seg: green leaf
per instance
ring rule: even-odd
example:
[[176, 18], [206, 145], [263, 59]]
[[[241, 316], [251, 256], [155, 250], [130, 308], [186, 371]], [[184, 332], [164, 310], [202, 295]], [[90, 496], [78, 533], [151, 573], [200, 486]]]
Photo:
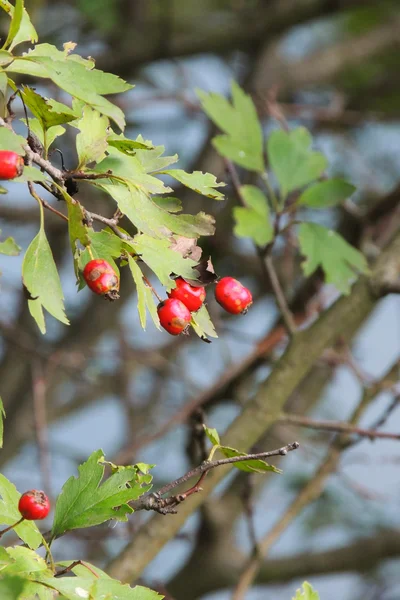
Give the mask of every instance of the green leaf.
[[[18, 509], [18, 504], [21, 494], [17, 491], [15, 487], [4, 475], [0, 474], [0, 494], [1, 498], [0, 503], [0, 523], [7, 525], [11, 525], [20, 520], [21, 515]], [[42, 537], [38, 529], [33, 521], [24, 521], [14, 528], [16, 533], [30, 548], [35, 549], [41, 544]]]
[[121, 109], [102, 96], [117, 93], [131, 89], [131, 86], [116, 76], [92, 68], [92, 61], [87, 61], [76, 55], [66, 55], [50, 45], [40, 44], [21, 58], [17, 57], [12, 64], [7, 67], [7, 71], [22, 73], [38, 77], [49, 78], [60, 88], [76, 98], [84, 102], [110, 118], [123, 130], [125, 126], [125, 117]]
[[214, 428], [210, 428], [203, 424], [203, 427], [206, 435], [214, 447], [215, 446], [219, 446], [220, 442], [220, 438], [218, 433], [216, 429]]
[[267, 147], [269, 163], [276, 176], [280, 186], [283, 199], [292, 191], [302, 187], [320, 177], [327, 167], [327, 161], [324, 155], [319, 152], [311, 150], [312, 138], [308, 130], [303, 127], [300, 127], [290, 132], [279, 130], [272, 132], [267, 143]]
[[[261, 473], [271, 471], [280, 474], [283, 472], [274, 466], [267, 463], [263, 460], [259, 459], [252, 459], [246, 460], [235, 463], [233, 463], [233, 466], [238, 469], [247, 472], [252, 472]], [[225, 446], [220, 446], [219, 449], [224, 455], [227, 458], [243, 456], [246, 456], [246, 454], [235, 449]]]
[[254, 104], [250, 96], [246, 95], [237, 83], [232, 82], [232, 104], [225, 98], [219, 94], [207, 93], [197, 90], [204, 111], [209, 117], [226, 135], [220, 135], [213, 138], [213, 145], [221, 155], [247, 169], [259, 172], [264, 172], [263, 147], [263, 137], [261, 127]]
[[24, 7], [23, 0], [16, 0], [14, 10], [12, 16], [11, 22], [6, 40], [3, 45], [3, 49], [8, 47], [12, 42], [16, 36], [20, 28], [22, 20]]
[[22, 270], [23, 281], [32, 298], [28, 302], [29, 309], [32, 316], [36, 321], [41, 332], [45, 333], [46, 329], [42, 306], [46, 309], [51, 315], [60, 321], [65, 324], [70, 324], [65, 314], [62, 289], [56, 265], [54, 261], [50, 246], [46, 237], [43, 225], [43, 217], [41, 221], [40, 231], [28, 247], [23, 261]]
[[0, 150], [7, 150], [15, 152], [21, 156], [25, 155], [23, 148], [27, 143], [26, 139], [21, 136], [16, 134], [11, 130], [6, 127], [0, 127]]
[[356, 189], [354, 186], [340, 179], [333, 179], [325, 181], [319, 182], [307, 188], [300, 196], [296, 204], [301, 205], [306, 205], [311, 208], [327, 208], [339, 204], [352, 195]]
[[[30, 118], [29, 121], [29, 126], [31, 130], [37, 137], [45, 149], [46, 154], [54, 141], [54, 140], [65, 133], [65, 128], [60, 125], [58, 125], [51, 127], [45, 131], [43, 126], [41, 122], [36, 118]], [[26, 124], [25, 118], [20, 120]]]
[[34, 573], [41, 572], [46, 572], [49, 576], [51, 572], [44, 559], [33, 550], [24, 547], [14, 546], [6, 549], [11, 560], [10, 563], [1, 570], [1, 574], [27, 576]]
[[101, 115], [98, 111], [94, 110], [88, 106], [84, 108], [82, 118], [73, 124], [81, 131], [76, 138], [76, 144], [79, 161], [77, 170], [83, 169], [88, 163], [97, 163], [103, 160], [106, 155], [109, 121], [107, 117]]
[[39, 121], [45, 130], [58, 125], [65, 124], [76, 119], [78, 115], [69, 107], [52, 99], [49, 99], [40, 95], [31, 88], [22, 85], [22, 95], [25, 103], [34, 115]]
[[134, 259], [128, 254], [127, 255], [128, 262], [136, 286], [138, 299], [137, 306], [141, 325], [144, 330], [146, 329], [146, 292], [145, 290], [146, 286], [144, 282], [142, 273], [139, 267]]
[[[144, 493], [140, 484], [131, 485], [136, 475], [136, 469], [132, 466], [114, 473], [102, 483], [105, 466], [99, 463], [103, 458], [103, 452], [99, 450], [92, 453], [88, 460], [78, 467], [79, 474], [77, 478], [71, 477], [64, 485], [56, 503], [52, 534], [53, 538], [69, 530], [97, 525], [111, 519], [122, 521], [127, 521], [127, 515], [134, 511], [126, 502], [136, 499]], [[132, 486], [127, 488], [128, 483]]]
[[[0, 254], [4, 254], [10, 256], [17, 256], [19, 255], [21, 251], [21, 247], [18, 246], [15, 241], [12, 237], [8, 237], [7, 239], [1, 242], [0, 243]], [[1, 234], [1, 229], [0, 232]]]
[[61, 596], [69, 600], [82, 600], [82, 598], [97, 600], [162, 600], [163, 597], [150, 589], [140, 586], [131, 587], [116, 580], [107, 577], [103, 577], [94, 579], [88, 575], [77, 577], [48, 578], [41, 581], [63, 595]]
[[89, 236], [92, 231], [88, 226], [84, 224], [85, 216], [84, 210], [81, 204], [64, 191], [63, 190], [63, 195], [67, 203], [68, 211], [68, 224], [70, 241], [73, 252], [75, 252], [76, 246], [76, 242], [79, 241], [83, 246], [87, 246], [90, 242], [90, 238]]
[[[90, 243], [93, 258], [104, 258], [113, 267], [117, 274], [119, 274], [119, 269], [114, 259], [118, 257], [122, 254], [124, 241], [116, 235], [107, 229], [97, 232], [96, 232], [91, 229], [86, 229], [86, 235]], [[91, 259], [90, 253], [86, 249], [81, 255], [79, 261], [79, 267], [82, 271], [85, 266]]]
[[4, 408], [3, 402], [1, 396], [0, 397], [0, 448], [4, 447], [3, 446], [4, 423], [4, 419], [6, 418], [6, 414]]
[[161, 197], [152, 196], [152, 200], [154, 203], [165, 211], [172, 213], [179, 213], [182, 209], [182, 204], [180, 200], [176, 198], [172, 197]]
[[117, 580], [111, 579], [97, 579], [93, 584], [90, 590], [91, 593], [96, 600], [155, 600], [162, 600], [164, 597], [153, 591], [142, 586], [136, 586], [132, 588], [127, 584], [123, 584]]
[[172, 274], [190, 279], [196, 278], [197, 273], [194, 269], [197, 263], [189, 258], [184, 258], [180, 253], [176, 252], [170, 248], [170, 240], [166, 239], [156, 239], [142, 234], [135, 236], [134, 241], [128, 243], [138, 256], [139, 254], [142, 261], [147, 264], [159, 279], [162, 284], [168, 291], [176, 286], [174, 279], [171, 276]]
[[235, 234], [240, 237], [249, 237], [259, 246], [264, 246], [270, 242], [274, 236], [274, 232], [270, 216], [270, 212], [267, 199], [263, 193], [257, 186], [249, 185], [241, 186], [241, 191], [247, 207], [234, 207], [233, 213], [236, 223], [234, 230]]
[[[110, 577], [106, 572], [102, 570], [98, 567], [92, 564], [85, 560], [84, 564], [79, 564], [74, 566], [70, 571], [79, 577], [95, 579], [97, 574], [97, 577], [109, 579]], [[72, 560], [68, 560], [60, 561], [56, 562], [56, 567], [60, 567], [63, 568], [68, 567], [75, 561], [71, 559]], [[85, 565], [89, 566], [91, 570], [88, 569]], [[93, 570], [96, 574], [95, 576], [92, 572]]]
[[4, 71], [0, 71], [0, 106], [4, 105], [7, 93], [8, 79], [6, 74]]
[[29, 181], [36, 182], [47, 181], [50, 179], [48, 173], [43, 173], [38, 169], [34, 167], [29, 166], [25, 166], [22, 175], [14, 179], [13, 182], [20, 183], [25, 183]]
[[203, 173], [199, 171], [196, 171], [192, 173], [187, 173], [180, 169], [173, 169], [169, 170], [164, 170], [159, 172], [161, 173], [169, 175], [187, 187], [202, 195], [218, 200], [223, 200], [225, 196], [214, 188], [226, 186], [226, 184], [222, 182], [218, 183], [215, 176], [209, 173]]
[[[33, 26], [31, 22], [27, 12], [24, 7], [21, 21], [19, 24], [17, 32], [14, 35], [9, 50], [11, 50], [19, 44], [25, 41], [29, 41], [32, 43], [36, 43], [38, 38], [36, 31]], [[8, 13], [13, 19], [15, 11], [18, 10], [7, 0], [0, 0], [0, 7]]]
[[320, 225], [313, 223], [301, 223], [299, 230], [299, 241], [302, 254], [307, 258], [302, 264], [302, 267], [305, 275], [309, 277], [320, 265], [324, 271], [326, 282], [335, 285], [336, 288], [344, 294], [349, 294], [351, 281], [355, 279], [356, 272], [368, 273], [368, 265], [365, 257], [361, 253], [346, 242], [339, 234]]
[[30, 579], [26, 581], [23, 595], [20, 600], [34, 599], [37, 600], [54, 600], [54, 590], [44, 586], [47, 580], [45, 576], [41, 577], [41, 573], [33, 576], [41, 580], [43, 577], [44, 583], [42, 584], [38, 583]]
[[320, 600], [320, 596], [319, 595], [308, 582], [304, 582], [302, 588], [303, 589], [297, 589], [295, 597], [291, 600]]
[[217, 334], [207, 309], [204, 303], [196, 313], [192, 313], [191, 324], [194, 330], [199, 337], [203, 339], [209, 336], [214, 338], [218, 338]]
[[[146, 173], [150, 173], [162, 170], [168, 166], [177, 162], [179, 158], [177, 154], [170, 156], [162, 156], [165, 150], [164, 146], [161, 145], [143, 150], [138, 149], [135, 154]], [[136, 141], [150, 145], [151, 145], [151, 141], [146, 141], [139, 135]]]
[[137, 150], [140, 149], [148, 150], [149, 149], [155, 149], [151, 142], [142, 140], [142, 138], [136, 140], [132, 140], [127, 138], [122, 134], [119, 135], [112, 132], [108, 138], [108, 144], [113, 147], [117, 148], [119, 151], [129, 155], [135, 155]]
[[0, 579], [0, 596], [2, 600], [19, 600], [23, 591], [24, 591], [26, 580], [19, 577], [13, 576], [5, 576]]
[[96, 166], [95, 172], [100, 173], [104, 173], [108, 171], [112, 171], [113, 175], [117, 176], [125, 181], [143, 189], [144, 191], [154, 194], [163, 194], [172, 191], [171, 188], [167, 187], [161, 180], [149, 174], [150, 169], [150, 165], [140, 159], [140, 152], [145, 156], [151, 155], [154, 150], [145, 151], [138, 151], [134, 156], [128, 155], [109, 145], [108, 150], [108, 157]]
[[95, 185], [113, 197], [122, 213], [136, 226], [139, 231], [151, 236], [163, 238], [170, 233], [175, 233], [190, 238], [197, 238], [204, 235], [212, 235], [215, 230], [213, 217], [202, 212], [195, 215], [189, 215], [183, 214], [177, 215], [169, 213], [158, 206], [141, 186], [137, 186], [130, 183], [122, 184], [107, 184], [96, 181]]
[[154, 324], [157, 328], [157, 329], [161, 330], [161, 327], [156, 305], [155, 303], [153, 294], [151, 290], [148, 286], [145, 286], [146, 301], [146, 305]]
[[[13, 54], [8, 51], [1, 49], [0, 52], [0, 66], [6, 65], [14, 59]], [[2, 7], [2, 0], [0, 0], [0, 7]]]

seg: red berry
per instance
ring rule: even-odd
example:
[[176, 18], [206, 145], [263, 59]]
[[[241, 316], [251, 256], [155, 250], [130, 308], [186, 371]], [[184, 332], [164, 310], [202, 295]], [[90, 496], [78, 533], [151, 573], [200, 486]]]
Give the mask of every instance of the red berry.
[[30, 490], [21, 495], [18, 506], [19, 511], [26, 520], [40, 520], [45, 518], [48, 514], [50, 510], [50, 503], [48, 498], [43, 491], [35, 490]]
[[86, 264], [83, 272], [83, 276], [88, 287], [96, 294], [105, 296], [108, 300], [115, 300], [119, 298], [119, 280], [118, 276], [111, 265], [103, 259], [93, 259]]
[[215, 297], [218, 303], [228, 312], [232, 314], [238, 314], [246, 312], [252, 303], [252, 296], [250, 291], [237, 280], [231, 277], [223, 277], [217, 284], [215, 290]]
[[205, 288], [201, 286], [197, 287], [191, 285], [181, 278], [177, 278], [175, 281], [177, 287], [173, 289], [168, 293], [169, 298], [174, 298], [179, 300], [188, 308], [191, 313], [199, 310], [205, 300], [206, 294]]
[[172, 335], [178, 335], [186, 329], [191, 320], [191, 315], [189, 310], [180, 300], [173, 298], [169, 298], [158, 305], [157, 310], [161, 326]]
[[16, 153], [11, 151], [4, 150], [0, 150], [0, 180], [8, 180], [13, 179], [21, 175], [23, 171], [24, 165], [24, 161], [22, 157]]

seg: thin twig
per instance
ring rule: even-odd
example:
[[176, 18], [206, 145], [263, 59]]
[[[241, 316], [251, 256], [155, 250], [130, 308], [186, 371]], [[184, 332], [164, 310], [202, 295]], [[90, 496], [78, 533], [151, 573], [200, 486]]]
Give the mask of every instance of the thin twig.
[[153, 294], [157, 299], [160, 304], [163, 301], [155, 289], [152, 285], [148, 278], [144, 275], [142, 275], [143, 279], [148, 287], [150, 288]]
[[[175, 507], [193, 494], [201, 491], [201, 484], [209, 471], [218, 467], [251, 460], [264, 460], [272, 456], [284, 456], [289, 452], [299, 448], [299, 442], [294, 442], [275, 450], [254, 454], [245, 454], [242, 456], [238, 456], [211, 461], [205, 461], [197, 467], [189, 471], [181, 477], [163, 486], [155, 493], [149, 493], [144, 495], [130, 504], [135, 511], [142, 510], [151, 510], [165, 514], [172, 512], [176, 512]], [[194, 477], [199, 477], [198, 481], [190, 488], [184, 492], [165, 499], [161, 497]]]
[[[255, 247], [265, 274], [270, 281], [278, 305], [282, 315], [283, 320], [287, 329], [289, 335], [292, 336], [296, 333], [296, 324], [289, 308], [273, 264], [271, 253], [272, 249], [272, 243], [266, 249], [262, 249], [255, 244]], [[241, 183], [236, 169], [231, 161], [225, 160], [225, 163], [230, 175], [235, 192], [241, 204], [246, 208], [247, 205], [241, 189]], [[276, 230], [275, 235], [278, 233]]]
[[296, 332], [296, 327], [294, 319], [287, 302], [276, 272], [271, 255], [267, 254], [264, 259], [266, 267], [274, 294], [278, 305], [282, 315], [282, 318], [289, 334], [293, 336]]
[[134, 239], [127, 234], [123, 233], [118, 227], [118, 220], [116, 217], [110, 218], [105, 217], [96, 213], [90, 212], [84, 209], [87, 216], [89, 220], [94, 220], [102, 223], [106, 225], [111, 228], [116, 235], [120, 238], [125, 241], [131, 241]]
[[374, 429], [366, 429], [357, 427], [344, 422], [325, 420], [315, 420], [297, 415], [285, 414], [284, 412], [281, 416], [279, 420], [284, 423], [295, 425], [312, 429], [353, 434], [370, 438], [371, 441], [377, 438], [385, 439], [400, 440], [400, 433], [392, 433], [377, 431]]
[[99, 575], [92, 569], [90, 565], [86, 564], [84, 561], [80, 560], [75, 560], [77, 561], [74, 561], [69, 565], [55, 574], [55, 577], [59, 577], [69, 572], [74, 568], [79, 565], [83, 566], [89, 570], [96, 578], [99, 578]]

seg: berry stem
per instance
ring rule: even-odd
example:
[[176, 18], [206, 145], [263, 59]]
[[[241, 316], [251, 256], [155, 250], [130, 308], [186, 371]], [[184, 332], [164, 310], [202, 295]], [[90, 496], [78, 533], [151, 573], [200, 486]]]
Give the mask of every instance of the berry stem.
[[93, 251], [92, 253], [91, 245], [89, 245], [86, 247], [90, 256], [92, 260], [94, 260]]
[[22, 516], [17, 522], [4, 529], [0, 531], [0, 538], [6, 533], [14, 528], [25, 520], [24, 516], [23, 518]]
[[148, 287], [149, 287], [154, 295], [157, 299], [160, 304], [162, 301], [162, 299], [156, 291], [149, 280], [145, 275], [142, 275], [143, 279]]
[[45, 558], [46, 562], [49, 561], [51, 570], [52, 570], [54, 574], [56, 570], [54, 561], [50, 548], [50, 546], [47, 542], [44, 536], [42, 536], [42, 541], [43, 545], [46, 550], [46, 554]]

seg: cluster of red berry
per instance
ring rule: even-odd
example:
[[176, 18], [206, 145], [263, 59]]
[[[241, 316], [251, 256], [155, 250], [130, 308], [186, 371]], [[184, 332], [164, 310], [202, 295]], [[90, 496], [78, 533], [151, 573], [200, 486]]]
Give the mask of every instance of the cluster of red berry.
[[[206, 297], [206, 290], [202, 285], [196, 286], [190, 284], [182, 278], [175, 279], [176, 287], [169, 292], [167, 299], [159, 303], [157, 310], [162, 327], [172, 335], [178, 335], [186, 330], [191, 320], [191, 313], [198, 311], [203, 304]], [[83, 272], [83, 276], [89, 288], [95, 293], [106, 297], [112, 300], [118, 298], [119, 284], [119, 279], [112, 266], [103, 259], [93, 259], [86, 264]], [[238, 314], [246, 312], [252, 303], [252, 296], [249, 290], [233, 277], [223, 277], [215, 286], [215, 297], [218, 303], [229, 313]]]
[[[203, 304], [206, 297], [206, 292], [203, 286], [193, 286], [181, 278], [177, 278], [175, 288], [168, 295], [168, 299], [159, 303], [157, 310], [162, 327], [172, 335], [178, 335], [186, 330], [191, 320], [191, 313], [198, 311]], [[105, 259], [93, 259], [86, 264], [83, 273], [83, 277], [88, 287], [95, 293], [103, 296], [110, 300], [115, 300], [119, 298], [119, 277], [110, 264]], [[223, 277], [215, 286], [215, 297], [218, 303], [229, 313], [238, 314], [246, 312], [252, 302], [252, 296], [249, 290], [233, 277]], [[24, 163], [23, 158], [14, 152], [10, 151], [0, 150], [0, 180], [8, 180], [16, 178], [22, 174]]]

